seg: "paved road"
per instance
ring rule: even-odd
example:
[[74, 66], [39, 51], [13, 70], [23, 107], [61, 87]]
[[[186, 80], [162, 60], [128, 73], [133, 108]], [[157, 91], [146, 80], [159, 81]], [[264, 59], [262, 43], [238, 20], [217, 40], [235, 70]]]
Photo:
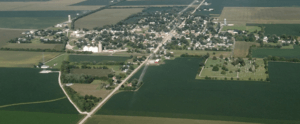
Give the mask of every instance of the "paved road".
[[[87, 116], [80, 121], [79, 124], [81, 124], [85, 123], [86, 120], [92, 115], [103, 105], [113, 96], [115, 92], [117, 92], [122, 85], [136, 73], [139, 69], [143, 67], [143, 65], [147, 63], [148, 60], [151, 55], [149, 55], [145, 61], [139, 66], [129, 75], [114, 89], [111, 93], [96, 106], [92, 111], [87, 114]], [[173, 34], [175, 30], [174, 29], [170, 31], [170, 34], [169, 34], [164, 38], [163, 42], [159, 44], [157, 48], [152, 52], [155, 53], [159, 50], [162, 45], [172, 38]], [[186, 8], [182, 11], [179, 13], [183, 13], [185, 11], [194, 4], [197, 0], [194, 1]], [[198, 8], [200, 7], [205, 0], [203, 0]]]

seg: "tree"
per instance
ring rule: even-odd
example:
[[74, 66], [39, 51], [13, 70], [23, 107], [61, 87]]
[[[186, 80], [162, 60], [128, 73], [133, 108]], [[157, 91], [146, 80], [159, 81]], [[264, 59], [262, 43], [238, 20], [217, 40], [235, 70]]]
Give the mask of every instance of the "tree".
[[226, 57], [225, 60], [226, 61], [230, 60]]
[[205, 65], [204, 62], [200, 62], [199, 65], [200, 67]]
[[221, 73], [222, 74], [226, 74], [226, 71], [223, 70]]
[[213, 71], [219, 71], [219, 67], [218, 66], [214, 66], [212, 70]]
[[213, 52], [213, 56], [214, 55], [217, 53]]
[[220, 58], [223, 59], [223, 55], [221, 53]]
[[213, 60], [217, 60], [217, 59], [214, 55]]

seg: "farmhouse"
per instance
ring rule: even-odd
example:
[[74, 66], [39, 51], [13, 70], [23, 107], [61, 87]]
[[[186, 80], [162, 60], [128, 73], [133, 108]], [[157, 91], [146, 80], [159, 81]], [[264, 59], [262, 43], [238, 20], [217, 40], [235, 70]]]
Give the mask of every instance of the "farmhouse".
[[42, 69], [46, 69], [50, 67], [46, 65], [42, 65], [41, 67]]

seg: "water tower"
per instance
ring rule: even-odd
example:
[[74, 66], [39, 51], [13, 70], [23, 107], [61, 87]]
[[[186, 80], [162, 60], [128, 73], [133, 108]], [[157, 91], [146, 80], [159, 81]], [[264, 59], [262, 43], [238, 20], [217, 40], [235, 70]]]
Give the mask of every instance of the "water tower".
[[71, 17], [71, 15], [68, 15], [68, 22], [71, 23], [72, 22]]

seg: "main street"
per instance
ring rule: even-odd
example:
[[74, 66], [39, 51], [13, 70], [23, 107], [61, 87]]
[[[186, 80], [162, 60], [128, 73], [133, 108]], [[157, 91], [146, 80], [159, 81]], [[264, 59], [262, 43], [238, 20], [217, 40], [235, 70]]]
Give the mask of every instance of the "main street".
[[[141, 68], [146, 64], [151, 55], [149, 55], [145, 61], [141, 64], [129, 75], [115, 88], [112, 92], [97, 105], [91, 112], [87, 113], [87, 117], [86, 115], [79, 123], [80, 124], [82, 124], [86, 122], [86, 120], [90, 117], [102, 106], [117, 92], [124, 83], [129, 79]], [[159, 49], [160, 49], [163, 44], [170, 40], [176, 31], [175, 32], [175, 28], [174, 27], [166, 37], [165, 36], [163, 42], [161, 42], [153, 52], [154, 55]], [[179, 11], [179, 16], [185, 11], [189, 8], [195, 3], [199, 0], [195, 0], [183, 10], [180, 13]], [[205, 0], [203, 0], [200, 4], [191, 14], [195, 14], [193, 13], [203, 4]]]

